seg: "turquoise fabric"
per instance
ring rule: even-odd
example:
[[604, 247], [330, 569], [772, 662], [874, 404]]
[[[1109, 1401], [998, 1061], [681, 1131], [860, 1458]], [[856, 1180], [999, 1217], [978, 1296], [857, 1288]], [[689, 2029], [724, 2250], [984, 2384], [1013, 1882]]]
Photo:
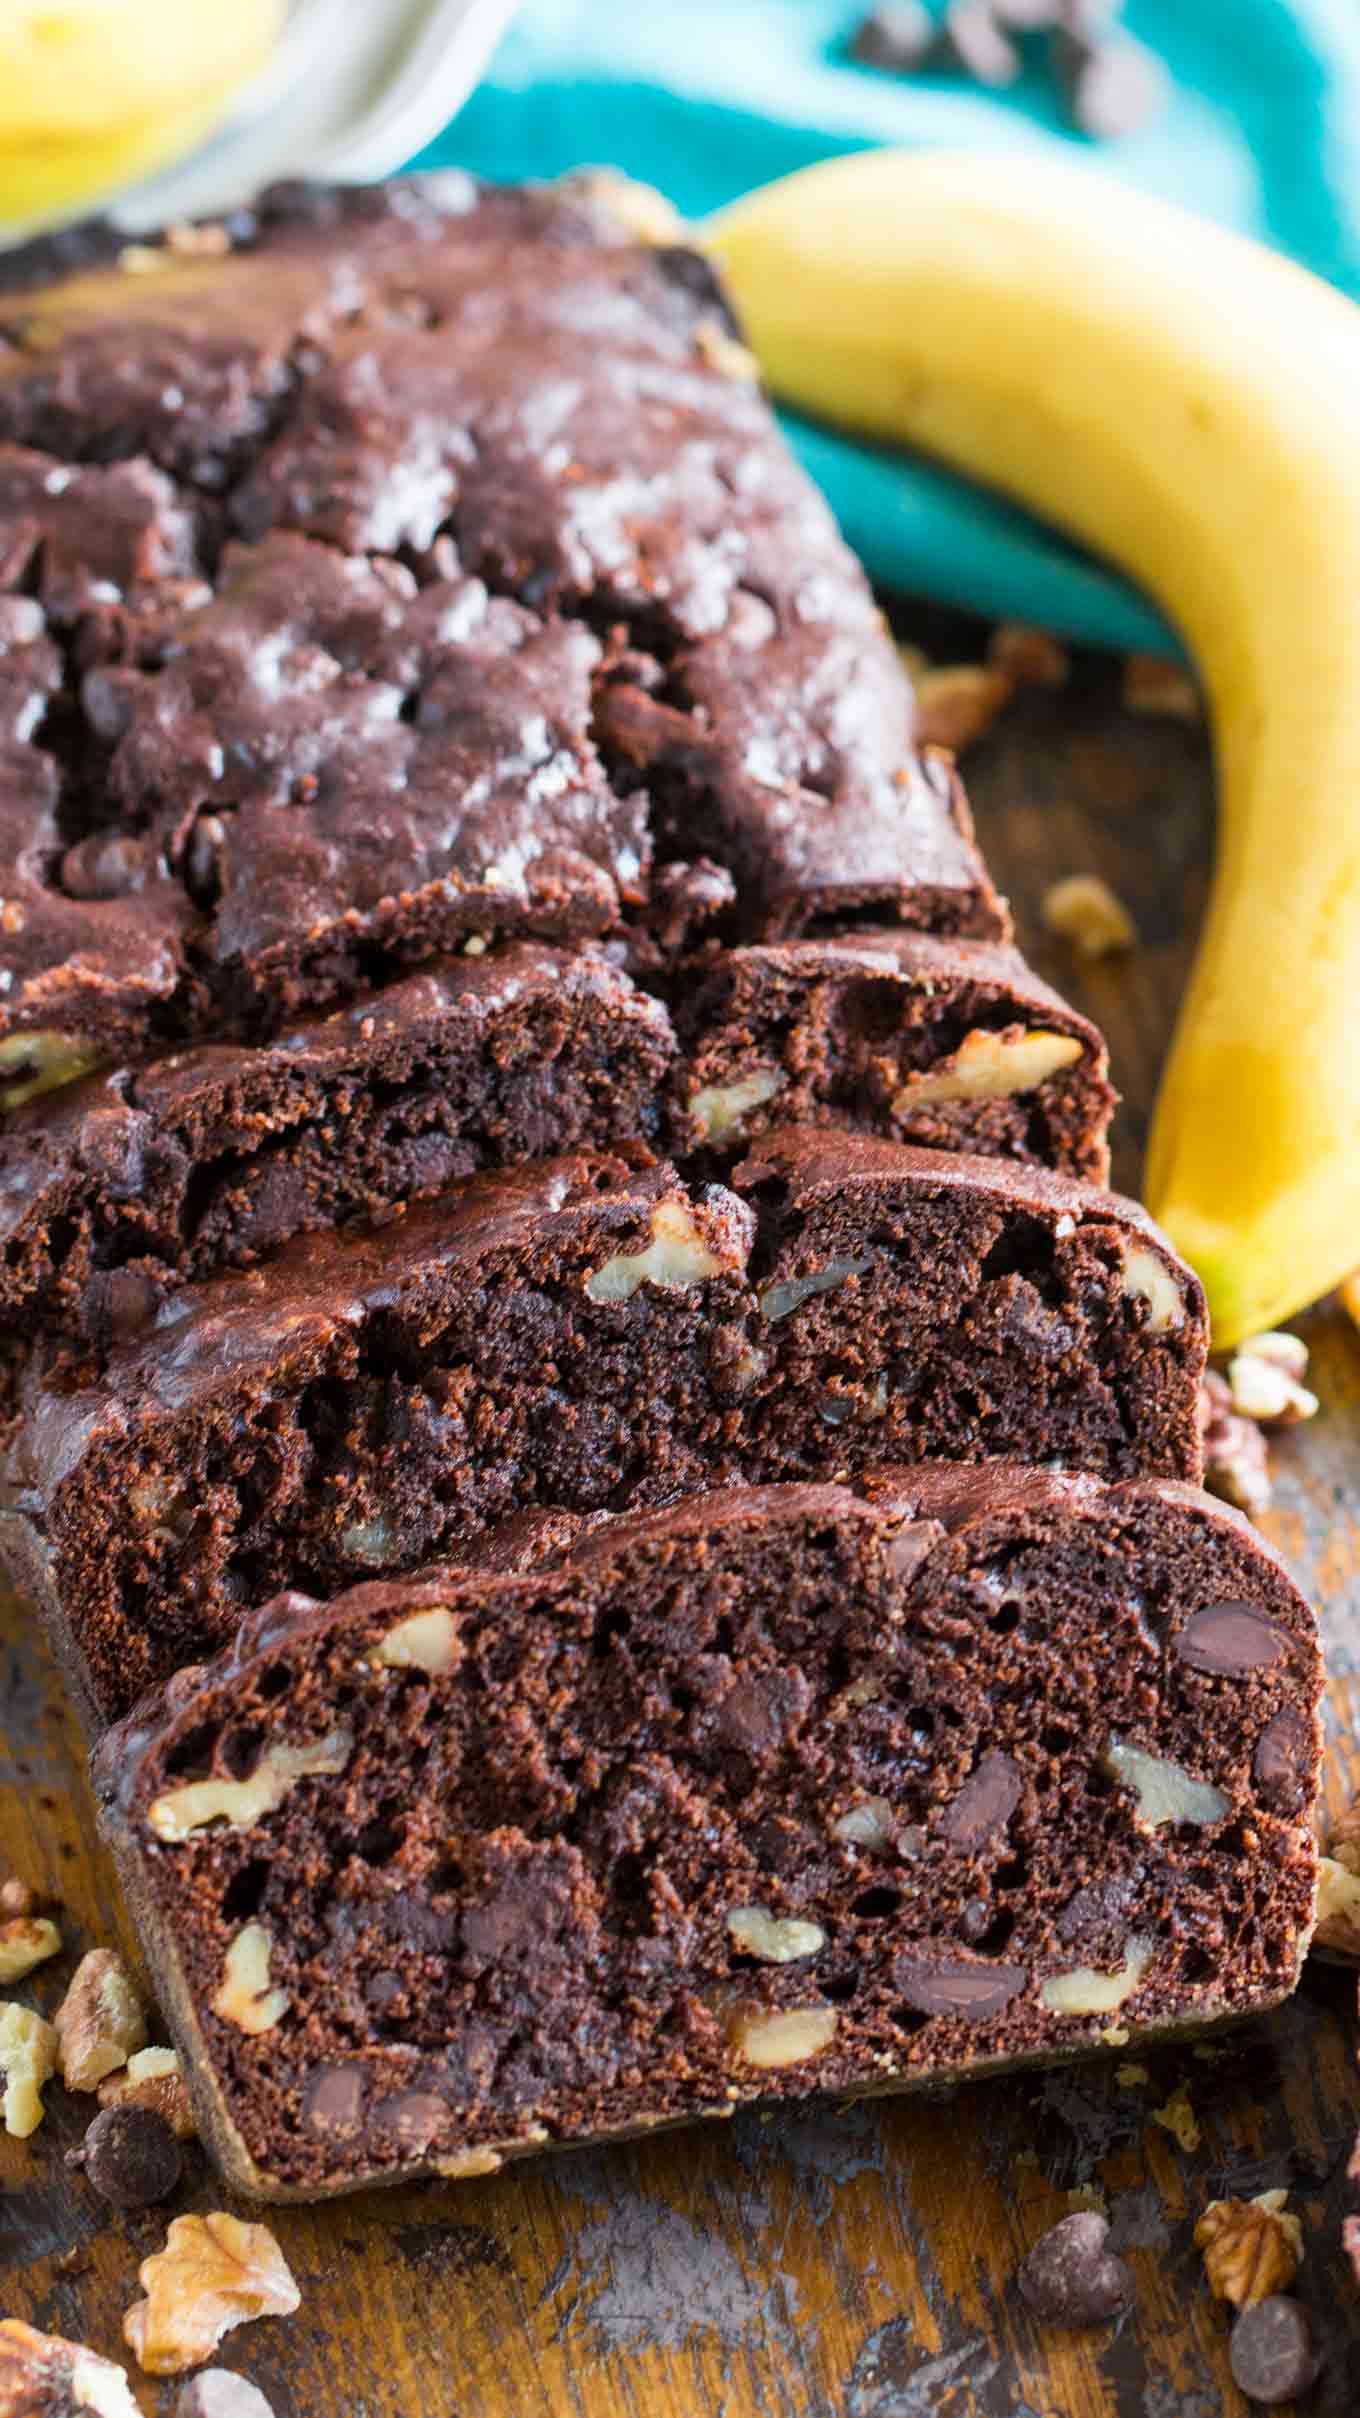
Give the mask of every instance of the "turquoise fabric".
[[[477, 93], [419, 164], [460, 163], [491, 177], [554, 176], [576, 165], [608, 161], [663, 188], [687, 215], [701, 215], [753, 186], [830, 155], [875, 143], [1002, 146], [1019, 154], [1054, 147], [1279, 246], [1360, 298], [1360, 0], [1130, 0], [1125, 21], [1166, 63], [1174, 87], [1165, 113], [1125, 141], [1093, 147], [1065, 127], [1053, 88], [1037, 65], [1004, 97], [951, 80], [893, 78], [852, 61], [847, 42], [863, 11], [856, 0], [525, 0]], [[861, 445], [789, 417], [789, 434], [873, 574], [883, 585], [1046, 625], [1115, 648], [1172, 644], [1156, 613], [1119, 578], [1007, 503], [912, 457]]]

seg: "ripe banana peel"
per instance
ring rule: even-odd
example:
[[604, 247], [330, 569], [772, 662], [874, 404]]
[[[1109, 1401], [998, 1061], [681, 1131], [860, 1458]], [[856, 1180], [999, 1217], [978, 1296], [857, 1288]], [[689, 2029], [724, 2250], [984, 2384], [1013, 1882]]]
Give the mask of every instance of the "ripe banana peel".
[[0, 220], [16, 220], [63, 210], [128, 182], [191, 150], [219, 119], [228, 96], [266, 62], [284, 23], [285, 0], [133, 0], [0, 0]]
[[1029, 157], [876, 152], [827, 163], [756, 192], [713, 221], [705, 238], [724, 269], [767, 379], [780, 397], [848, 427], [922, 448], [1011, 494], [1123, 565], [1175, 619], [1196, 661], [1212, 717], [1220, 787], [1217, 857], [1209, 909], [1156, 1111], [1146, 1178], [1150, 1205], [1207, 1285], [1218, 1343], [1231, 1344], [1296, 1312], [1360, 1262], [1360, 307], [1308, 273], [1255, 245], [1077, 166]]

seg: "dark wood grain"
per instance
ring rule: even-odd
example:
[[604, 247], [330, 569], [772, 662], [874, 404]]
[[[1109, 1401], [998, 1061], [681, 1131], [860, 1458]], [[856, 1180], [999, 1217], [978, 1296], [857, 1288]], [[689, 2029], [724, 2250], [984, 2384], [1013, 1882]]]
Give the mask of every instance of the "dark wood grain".
[[[397, 2191], [273, 2219], [304, 2294], [301, 2314], [229, 2336], [222, 2359], [257, 2377], [281, 2418], [860, 2418], [1210, 2418], [1247, 2411], [1226, 2368], [1227, 2314], [1206, 2292], [1192, 2226], [1208, 2199], [1286, 2184], [1304, 2221], [1307, 2251], [1299, 2286], [1329, 2352], [1312, 2408], [1323, 2418], [1349, 2418], [1360, 2404], [1360, 2300], [1339, 2246], [1345, 2163], [1360, 2120], [1353, 1975], [1313, 1964], [1294, 2003], [1271, 2020], [1206, 2044], [977, 2086], [940, 2101], [890, 2100], [674, 2134], [604, 2153], [571, 2153], [485, 2181]], [[1158, 1065], [1204, 892], [1213, 798], [1207, 751], [1199, 733], [1120, 714], [1109, 673], [1094, 671], [1063, 695], [1027, 698], [967, 765], [983, 840], [1037, 961], [1108, 1029], [1123, 1092], [1117, 1175], [1132, 1187]], [[1317, 1598], [1329, 1643], [1334, 1750], [1328, 1784], [1338, 1804], [1360, 1778], [1359, 1341], [1340, 1314], [1324, 1309], [1306, 1321], [1324, 1413], [1279, 1445], [1279, 1504], [1267, 1524]], [[4, 2310], [114, 2351], [140, 2259], [163, 2239], [165, 2213], [114, 2228], [61, 2158], [89, 2111], [52, 2087], [49, 2119], [30, 2144], [0, 2147]], [[62, 1898], [71, 1949], [126, 1934], [107, 1865], [94, 1842], [78, 1736], [21, 1608], [8, 1607], [3, 1634], [0, 1844], [9, 1863]], [[1012, 2276], [1023, 2250], [1052, 2220], [1086, 2203], [1107, 2206], [1137, 2279], [1138, 2305], [1119, 2327], [1080, 2337], [1044, 2330], [1016, 2303]], [[1039, 931], [1039, 896], [1060, 872], [1100, 870], [1137, 916], [1140, 950], [1081, 974]], [[1200, 2138], [1186, 2148], [1154, 2119], [1184, 2084]], [[181, 2205], [224, 2204], [200, 2162]], [[50, 2008], [71, 1957], [23, 1994]], [[170, 2411], [176, 2388], [137, 2381], [146, 2411]]]

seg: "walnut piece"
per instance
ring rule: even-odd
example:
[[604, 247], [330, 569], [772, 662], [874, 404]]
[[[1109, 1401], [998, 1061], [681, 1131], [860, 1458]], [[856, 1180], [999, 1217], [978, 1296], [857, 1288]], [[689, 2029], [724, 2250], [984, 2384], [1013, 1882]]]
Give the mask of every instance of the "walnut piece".
[[1182, 2081], [1162, 2106], [1152, 2111], [1151, 2120], [1171, 2135], [1186, 2154], [1193, 2153], [1200, 2145], [1202, 2136], [1200, 2126], [1190, 2101], [1188, 2082]]
[[1047, 1979], [1041, 1985], [1040, 1997], [1048, 2008], [1061, 2014], [1093, 2014], [1114, 2012], [1136, 1993], [1155, 1953], [1155, 1942], [1131, 1936], [1127, 1942], [1121, 1967], [1112, 1973], [1085, 1966]]
[[1066, 685], [1071, 674], [1071, 657], [1065, 645], [1048, 630], [1018, 622], [1003, 622], [993, 631], [988, 647], [988, 661], [997, 669], [1009, 675], [1017, 685], [1056, 688]]
[[1360, 1961], [1360, 1878], [1334, 1857], [1325, 1853], [1319, 1859], [1317, 1917], [1311, 1950], [1335, 1961], [1350, 1962]]
[[165, 2248], [142, 2262], [138, 2276], [145, 2298], [132, 2306], [124, 2318], [124, 2335], [144, 2371], [156, 2375], [175, 2374], [204, 2363], [231, 2328], [262, 2316], [291, 2314], [300, 2304], [300, 2294], [274, 2237], [265, 2226], [245, 2222], [226, 2212], [177, 2217], [169, 2226]]
[[1003, 1031], [975, 1030], [968, 1033], [959, 1046], [938, 1068], [911, 1074], [891, 1102], [892, 1115], [901, 1116], [924, 1104], [1007, 1097], [1032, 1091], [1056, 1073], [1078, 1061], [1083, 1049], [1078, 1038], [1042, 1029], [1014, 1028]]
[[674, 205], [657, 188], [631, 178], [611, 166], [584, 166], [574, 169], [555, 181], [558, 190], [586, 203], [600, 205], [638, 241], [655, 245], [671, 245], [684, 241], [684, 222]]
[[813, 2004], [808, 2006], [769, 2010], [745, 2004], [732, 2009], [726, 2021], [732, 2047], [745, 2063], [761, 2069], [783, 2069], [819, 2055], [832, 2043], [837, 2027], [837, 2012], [833, 2005]]
[[178, 2053], [169, 2047], [151, 2046], [132, 2054], [125, 2068], [99, 2083], [97, 2095], [101, 2109], [122, 2104], [144, 2107], [163, 2117], [179, 2140], [194, 2139], [198, 2130], [186, 2087]]
[[1301, 1339], [1285, 1332], [1269, 1331], [1242, 1342], [1229, 1363], [1227, 1378], [1232, 1408], [1237, 1414], [1265, 1424], [1290, 1426], [1313, 1417], [1319, 1409], [1318, 1397], [1302, 1383], [1308, 1364], [1308, 1349]]
[[264, 1925], [255, 1920], [244, 1927], [229, 1946], [224, 1961], [223, 1978], [210, 2002], [213, 2012], [249, 2035], [259, 2035], [275, 2027], [290, 2005], [287, 1993], [270, 1985], [271, 1938]]
[[1204, 1455], [1206, 1489], [1255, 1517], [1267, 1510], [1273, 1498], [1266, 1441], [1258, 1424], [1234, 1411], [1227, 1381], [1216, 1371], [1207, 1370], [1201, 1384], [1200, 1423]]
[[1145, 1245], [1132, 1245], [1124, 1250], [1121, 1290], [1126, 1297], [1144, 1299], [1149, 1306], [1148, 1333], [1161, 1333], [1183, 1325], [1185, 1316], [1184, 1296], [1179, 1282], [1158, 1252]]
[[340, 1728], [308, 1745], [270, 1744], [248, 1779], [238, 1781], [215, 1777], [193, 1782], [155, 1799], [147, 1811], [148, 1826], [164, 1843], [179, 1844], [199, 1829], [219, 1820], [232, 1830], [247, 1828], [282, 1804], [300, 1780], [310, 1776], [339, 1774], [345, 1770], [354, 1744], [350, 1732]]
[[948, 664], [923, 670], [914, 682], [917, 702], [917, 733], [920, 744], [943, 746], [957, 753], [973, 745], [990, 730], [1015, 693], [1015, 676], [994, 664]]
[[1247, 2199], [1231, 2198], [1210, 2202], [1197, 2222], [1193, 2241], [1202, 2251], [1211, 2294], [1241, 2309], [1289, 2288], [1301, 2263], [1303, 2248], [1301, 2221], [1287, 2209], [1287, 2191], [1278, 2188]]
[[61, 1934], [56, 1924], [48, 1918], [20, 1913], [0, 1923], [0, 1984], [9, 1983], [23, 1978], [40, 1964], [61, 1952]]
[[68, 2414], [92, 2413], [92, 2418], [141, 2418], [122, 2368], [82, 2346], [57, 2336], [42, 2334], [18, 2319], [0, 2321], [0, 2418], [68, 2418]]
[[1131, 1790], [1136, 1798], [1135, 1825], [1148, 1833], [1164, 1825], [1180, 1823], [1204, 1826], [1221, 1820], [1230, 1808], [1230, 1799], [1216, 1787], [1193, 1778], [1183, 1767], [1112, 1737], [1100, 1760], [1102, 1769], [1119, 1784]]
[[471, 2179], [496, 2172], [504, 2165], [503, 2154], [494, 2147], [486, 2146], [464, 2148], [435, 2159], [433, 2168], [442, 2178], [453, 2180]]
[[670, 1197], [657, 1204], [650, 1217], [651, 1243], [638, 1253], [615, 1255], [589, 1276], [585, 1289], [590, 1299], [602, 1303], [627, 1301], [646, 1281], [668, 1291], [694, 1288], [720, 1272], [721, 1262], [705, 1241], [686, 1202]]
[[0, 2072], [4, 2077], [4, 2093], [0, 2108], [6, 2132], [16, 2138], [27, 2138], [36, 2130], [44, 2115], [42, 2088], [57, 2070], [58, 2040], [55, 2028], [34, 2011], [15, 2002], [0, 2002]]
[[397, 1622], [373, 1648], [369, 1659], [376, 1665], [394, 1668], [416, 1668], [432, 1675], [454, 1670], [464, 1655], [456, 1617], [448, 1606], [432, 1605]]
[[1139, 935], [1127, 907], [1100, 876], [1078, 873], [1061, 879], [1046, 889], [1040, 910], [1047, 928], [1072, 944], [1079, 956], [1093, 959], [1134, 948]]
[[818, 1953], [825, 1944], [826, 1933], [816, 1923], [792, 1917], [775, 1917], [766, 1908], [757, 1905], [730, 1909], [726, 1917], [726, 1926], [733, 1946], [739, 1952], [773, 1964], [791, 1963]]
[[115, 1951], [96, 1948], [82, 1958], [53, 2020], [59, 2043], [63, 2082], [69, 2090], [91, 2091], [110, 2073], [126, 2064], [128, 2057], [146, 2043], [145, 2013], [135, 1983]]
[[831, 1826], [834, 1835], [844, 1843], [880, 1851], [890, 1850], [895, 1845], [897, 1817], [889, 1801], [881, 1797], [868, 1797], [851, 1807], [835, 1819]]
[[777, 1069], [758, 1069], [725, 1085], [703, 1087], [691, 1095], [687, 1107], [701, 1138], [720, 1144], [741, 1138], [745, 1131], [745, 1121], [751, 1110], [767, 1103], [785, 1087], [786, 1077]]
[[1164, 657], [1142, 652], [1132, 652], [1125, 658], [1121, 701], [1126, 711], [1143, 715], [1174, 718], [1193, 724], [1202, 721], [1203, 707], [1199, 691], [1191, 675], [1180, 665]]
[[704, 318], [695, 324], [693, 335], [694, 345], [705, 365], [722, 376], [744, 383], [758, 383], [760, 372], [755, 355], [716, 318]]
[[98, 1054], [75, 1037], [54, 1029], [13, 1034], [0, 1041], [0, 1075], [18, 1069], [18, 1079], [0, 1086], [0, 1110], [11, 1110], [32, 1099], [82, 1076], [98, 1064]]

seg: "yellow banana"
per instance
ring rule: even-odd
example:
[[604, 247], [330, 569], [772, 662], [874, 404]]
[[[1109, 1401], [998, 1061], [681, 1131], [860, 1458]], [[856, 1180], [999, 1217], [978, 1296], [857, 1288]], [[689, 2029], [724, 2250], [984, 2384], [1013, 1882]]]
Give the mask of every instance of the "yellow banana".
[[59, 210], [125, 183], [188, 151], [216, 122], [230, 93], [266, 61], [283, 23], [286, 0], [230, 0], [220, 8], [202, 0], [0, 0], [0, 218], [12, 220]]
[[842, 424], [923, 448], [1019, 498], [1124, 566], [1176, 620], [1198, 664], [1213, 720], [1219, 783], [1219, 844], [1211, 901], [1157, 1110], [1146, 1177], [1151, 1206], [1207, 1284], [1218, 1342], [1229, 1344], [1294, 1312], [1360, 1263], [1360, 307], [1284, 259], [1078, 166], [1028, 157], [878, 152], [827, 163], [750, 195], [708, 230], [768, 379], [778, 395]]

